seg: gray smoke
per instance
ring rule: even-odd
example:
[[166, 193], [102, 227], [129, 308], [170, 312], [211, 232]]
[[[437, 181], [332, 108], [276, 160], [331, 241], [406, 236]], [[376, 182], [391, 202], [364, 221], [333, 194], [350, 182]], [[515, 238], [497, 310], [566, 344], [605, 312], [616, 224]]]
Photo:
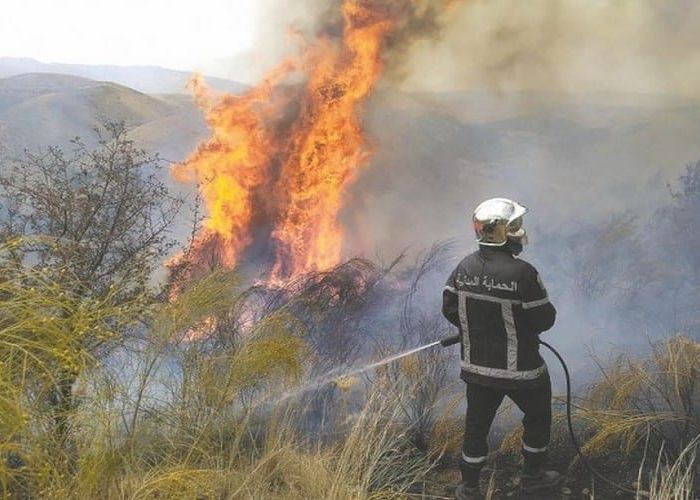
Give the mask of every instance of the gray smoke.
[[[256, 46], [250, 53], [230, 62], [231, 72], [236, 78], [253, 84], [282, 58], [298, 52], [300, 46], [292, 33], [299, 34], [310, 40], [320, 36], [338, 39], [342, 36], [344, 22], [342, 10], [343, 0], [306, 0], [302, 2], [295, 0], [262, 0], [259, 6], [261, 10], [257, 24]], [[448, 16], [462, 0], [356, 0], [357, 4], [367, 6], [379, 14], [387, 13], [397, 22], [385, 44], [383, 55], [385, 64], [385, 82], [397, 82], [403, 80], [412, 70], [405, 64], [410, 61], [411, 48], [420, 40], [438, 40], [449, 21]]]
[[406, 88], [421, 89], [486, 89], [503, 91], [524, 90], [563, 90], [569, 92], [628, 92], [662, 94], [698, 97], [700, 90], [700, 53], [696, 49], [700, 43], [700, 31], [696, 29], [700, 18], [700, 4], [687, 0], [673, 0], [662, 2], [651, 0], [618, 1], [614, 0], [574, 0], [563, 2], [556, 0], [535, 0], [524, 2], [509, 0], [476, 0], [457, 5], [440, 37], [423, 41], [411, 50], [410, 72], [405, 81]]
[[[663, 2], [652, 0], [570, 0], [535, 0], [524, 2], [513, 0], [365, 0], [370, 4], [398, 12], [399, 26], [387, 44], [385, 84], [413, 91], [476, 90], [507, 92], [529, 90], [579, 93], [616, 92], [698, 97], [700, 86], [700, 30], [695, 29], [700, 21], [700, 5], [690, 0], [671, 0]], [[231, 74], [252, 84], [282, 57], [299, 49], [290, 34], [290, 28], [313, 37], [321, 33], [338, 35], [342, 27], [339, 0], [261, 0], [257, 23], [256, 46], [249, 54], [230, 63]]]

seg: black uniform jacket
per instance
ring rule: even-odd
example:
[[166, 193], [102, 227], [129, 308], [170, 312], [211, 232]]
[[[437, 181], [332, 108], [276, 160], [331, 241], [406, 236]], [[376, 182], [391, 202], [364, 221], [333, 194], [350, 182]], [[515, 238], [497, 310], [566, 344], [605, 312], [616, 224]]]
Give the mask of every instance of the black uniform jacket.
[[547, 367], [539, 353], [538, 334], [551, 328], [555, 322], [556, 311], [536, 270], [532, 265], [512, 255], [508, 247], [480, 246], [479, 250], [464, 258], [450, 276], [444, 289], [442, 312], [449, 321], [459, 327], [462, 351], [462, 378], [468, 382], [508, 389], [537, 386], [548, 379]]

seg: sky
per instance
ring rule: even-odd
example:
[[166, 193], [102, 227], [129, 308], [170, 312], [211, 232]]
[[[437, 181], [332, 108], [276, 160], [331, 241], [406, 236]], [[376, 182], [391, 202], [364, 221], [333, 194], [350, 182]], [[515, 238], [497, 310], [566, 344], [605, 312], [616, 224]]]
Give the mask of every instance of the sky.
[[29, 57], [45, 62], [128, 65], [155, 65], [184, 70], [215, 70], [220, 61], [231, 59], [250, 50], [254, 43], [255, 27], [259, 13], [257, 0], [202, 0], [190, 1], [174, 0], [4, 0], [0, 0], [2, 11], [0, 18], [0, 57]]

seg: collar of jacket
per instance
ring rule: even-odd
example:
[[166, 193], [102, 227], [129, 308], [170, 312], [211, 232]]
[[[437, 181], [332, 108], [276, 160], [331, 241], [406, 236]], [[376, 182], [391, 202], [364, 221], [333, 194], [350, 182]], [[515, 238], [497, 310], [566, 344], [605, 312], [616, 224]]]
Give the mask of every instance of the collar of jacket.
[[493, 246], [479, 245], [479, 254], [485, 258], [488, 258], [493, 256], [504, 255], [511, 257], [513, 257], [513, 253], [508, 244], [501, 246]]

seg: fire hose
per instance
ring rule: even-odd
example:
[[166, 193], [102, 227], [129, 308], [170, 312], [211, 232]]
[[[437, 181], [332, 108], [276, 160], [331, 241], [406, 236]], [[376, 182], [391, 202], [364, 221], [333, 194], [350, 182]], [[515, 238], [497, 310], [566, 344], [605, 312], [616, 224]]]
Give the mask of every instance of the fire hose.
[[[582, 451], [582, 450], [573, 428], [572, 417], [572, 395], [570, 375], [568, 367], [560, 353], [549, 344], [541, 340], [537, 341], [552, 352], [561, 364], [565, 375], [566, 389], [566, 413], [567, 425], [570, 438], [576, 452], [585, 466], [591, 474], [607, 484], [623, 492], [638, 496], [648, 497], [649, 495], [645, 492], [632, 490], [611, 480], [594, 468]], [[460, 335], [456, 335], [440, 340], [440, 346], [447, 347], [456, 344], [460, 342]]]

